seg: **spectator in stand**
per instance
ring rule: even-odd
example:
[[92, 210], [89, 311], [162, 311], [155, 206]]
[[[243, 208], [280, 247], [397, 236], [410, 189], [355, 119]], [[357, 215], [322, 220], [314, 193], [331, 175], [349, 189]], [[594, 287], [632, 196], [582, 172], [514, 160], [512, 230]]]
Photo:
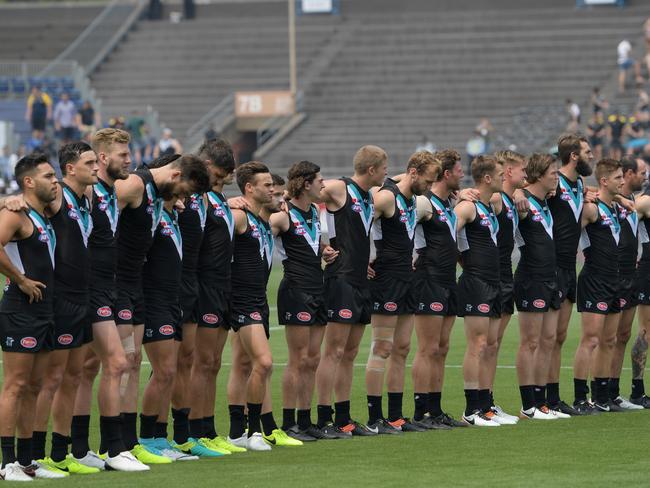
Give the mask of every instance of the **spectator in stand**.
[[12, 155], [9, 146], [4, 145], [2, 153], [0, 156], [0, 184], [5, 188], [10, 178], [13, 173], [13, 168], [11, 164], [11, 157]]
[[647, 92], [643, 89], [639, 89], [637, 103], [635, 108], [639, 111], [646, 112], [650, 111], [650, 98]]
[[25, 144], [27, 152], [29, 153], [33, 152], [37, 150], [43, 150], [45, 143], [45, 136], [44, 132], [34, 130], [32, 133], [31, 138], [27, 140]]
[[416, 148], [415, 152], [423, 151], [427, 151], [431, 153], [435, 153], [437, 149], [435, 144], [431, 141], [429, 140], [428, 136], [424, 135], [422, 135], [422, 139], [420, 143]]
[[164, 155], [178, 154], [182, 154], [182, 147], [178, 141], [172, 136], [172, 130], [168, 128], [164, 128], [162, 138], [155, 147], [153, 157], [157, 158]]
[[571, 99], [567, 99], [565, 103], [568, 117], [567, 129], [565, 129], [569, 132], [577, 132], [578, 130], [581, 119], [581, 110], [578, 104]]
[[607, 137], [609, 141], [609, 157], [617, 160], [622, 158], [623, 154], [623, 134], [626, 133], [627, 123], [627, 118], [623, 115], [616, 112], [608, 116]]
[[481, 118], [475, 129], [476, 133], [480, 135], [483, 139], [485, 144], [485, 153], [491, 152], [491, 136], [494, 131], [494, 128], [488, 118], [483, 117], [485, 118]]
[[83, 105], [77, 114], [77, 126], [81, 134], [89, 133], [94, 133], [100, 125], [100, 119], [99, 114], [96, 113], [94, 108], [89, 101], [84, 101]]
[[626, 145], [626, 151], [628, 155], [637, 155], [641, 153], [643, 149], [649, 142], [647, 136], [646, 129], [648, 122], [648, 116], [647, 112], [636, 112], [633, 117], [629, 118], [626, 134], [628, 139]]
[[67, 144], [77, 138], [77, 109], [75, 104], [70, 98], [68, 93], [64, 92], [55, 107], [54, 112], [54, 125], [62, 141], [62, 144]]
[[603, 146], [606, 133], [605, 119], [602, 112], [598, 111], [593, 114], [587, 127], [587, 134], [589, 138], [589, 142], [594, 154], [594, 158], [598, 161], [602, 158], [603, 152]]
[[650, 17], [644, 23], [643, 27], [644, 35], [645, 40], [646, 52], [644, 57], [646, 66], [648, 72], [648, 76], [650, 79]]
[[47, 93], [43, 93], [39, 84], [32, 87], [31, 93], [27, 99], [27, 104], [25, 118], [31, 125], [32, 132], [33, 137], [42, 137], [45, 131], [47, 123], [52, 117], [52, 100]]
[[607, 110], [609, 104], [605, 98], [600, 92], [600, 87], [594, 87], [592, 91], [591, 101], [593, 108], [593, 113], [601, 113]]
[[125, 121], [124, 117], [120, 116], [121, 117], [116, 117], [109, 119], [109, 124], [108, 124], [110, 128], [125, 130]]
[[627, 40], [623, 40], [618, 44], [617, 51], [618, 56], [617, 61], [619, 69], [619, 77], [618, 81], [619, 89], [619, 93], [625, 93], [625, 88], [627, 73], [630, 68], [634, 68], [635, 80], [639, 86], [643, 81], [640, 70], [640, 64], [633, 59], [631, 55], [632, 47], [631, 43]]

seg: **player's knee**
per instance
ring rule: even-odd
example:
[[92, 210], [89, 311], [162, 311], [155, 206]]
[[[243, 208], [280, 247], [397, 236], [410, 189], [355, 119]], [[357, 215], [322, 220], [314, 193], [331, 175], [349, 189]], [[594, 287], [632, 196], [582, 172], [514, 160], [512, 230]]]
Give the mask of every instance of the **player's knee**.
[[[15, 398], [19, 398], [28, 392], [30, 386], [30, 382], [26, 375], [14, 375], [10, 376], [5, 376], [2, 390], [4, 395]], [[39, 383], [36, 387], [40, 388], [41, 384]], [[36, 394], [38, 394], [38, 390], [36, 390]]]
[[315, 372], [317, 369], [320, 362], [321, 357], [320, 353], [314, 353], [316, 354], [311, 354], [307, 355], [306, 362], [306, 367], [307, 367], [309, 371]]
[[626, 345], [629, 341], [631, 338], [631, 330], [627, 329], [629, 330], [626, 330], [618, 331], [616, 339], [618, 345], [619, 344]]
[[207, 371], [210, 376], [217, 376], [221, 368], [221, 364], [222, 360], [221, 356], [220, 356], [213, 358], [208, 364], [208, 371]]
[[[93, 358], [86, 360], [83, 366], [83, 377], [89, 381], [93, 381], [99, 373], [101, 365], [99, 358], [93, 356]], [[107, 367], [108, 370], [110, 367], [110, 358]]]
[[595, 347], [598, 347], [600, 343], [600, 338], [596, 335], [589, 335], [584, 338], [583, 342], [588, 349], [593, 350], [597, 348]]
[[[111, 356], [108, 361], [106, 366], [106, 370], [104, 374], [107, 374], [114, 377], [118, 377], [128, 370], [129, 364], [125, 354], [121, 353], [116, 353]], [[86, 374], [86, 370], [84, 368], [84, 374]], [[98, 373], [94, 373], [95, 376]]]
[[617, 339], [615, 334], [610, 336], [602, 338], [599, 342], [599, 345], [604, 348], [611, 350], [615, 347]]
[[562, 346], [565, 342], [567, 338], [567, 331], [565, 330], [561, 330], [563, 331], [558, 330], [556, 335], [556, 339], [555, 340], [557, 345]]
[[386, 341], [374, 341], [372, 345], [372, 354], [379, 357], [383, 359], [388, 359], [392, 353], [393, 347], [393, 343]]
[[173, 364], [173, 361], [168, 363], [164, 363], [159, 367], [154, 370], [154, 374], [158, 382], [166, 386], [172, 386], [177, 371], [176, 364]]
[[441, 343], [435, 347], [434, 348], [434, 356], [440, 358], [441, 356], [444, 360], [445, 359], [449, 351], [449, 343], [447, 342], [445, 343]]
[[395, 357], [405, 360], [409, 353], [411, 348], [410, 349], [410, 344], [406, 343], [404, 344], [394, 344], [392, 348], [391, 354]]
[[264, 355], [256, 358], [252, 366], [253, 370], [259, 372], [262, 376], [267, 377], [271, 375], [273, 367], [272, 356], [271, 355]]

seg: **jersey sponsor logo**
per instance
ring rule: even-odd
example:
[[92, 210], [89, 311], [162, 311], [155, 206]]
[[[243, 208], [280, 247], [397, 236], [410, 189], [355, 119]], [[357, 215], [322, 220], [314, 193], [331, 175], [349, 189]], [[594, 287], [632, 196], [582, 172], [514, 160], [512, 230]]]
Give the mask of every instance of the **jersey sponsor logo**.
[[190, 206], [191, 209], [195, 211], [199, 210], [199, 205], [197, 201], [196, 200], [192, 200]]
[[173, 334], [174, 334], [174, 327], [170, 325], [162, 325], [159, 329], [159, 331], [162, 335], [169, 336]]
[[132, 318], [132, 313], [131, 311], [127, 309], [124, 309], [118, 312], [118, 317], [123, 320], [131, 320]]
[[213, 314], [204, 314], [202, 318], [205, 323], [210, 324], [214, 324], [218, 323], [219, 319], [217, 315]]
[[39, 236], [39, 240], [42, 242], [49, 242], [49, 238], [47, 234], [41, 233]]
[[609, 308], [607, 303], [605, 302], [598, 302], [596, 305], [597, 308], [602, 311], [607, 311], [608, 309]]
[[36, 347], [37, 345], [37, 340], [33, 337], [25, 337], [21, 339], [20, 343], [22, 347], [28, 349], [32, 349]]
[[394, 302], [386, 302], [383, 306], [386, 311], [393, 312], [397, 310], [397, 304]]
[[112, 313], [112, 311], [110, 307], [108, 306], [104, 306], [97, 309], [97, 315], [101, 317], [109, 317]]
[[173, 234], [173, 229], [169, 227], [162, 227], [161, 230], [161, 234], [165, 236], [169, 236]]
[[57, 341], [59, 344], [64, 345], [69, 345], [73, 342], [74, 338], [71, 334], [63, 334], [58, 336]]
[[430, 309], [435, 312], [440, 312], [442, 311], [444, 307], [442, 303], [438, 302], [434, 302], [430, 304]]
[[352, 311], [348, 309], [341, 309], [338, 313], [339, 316], [344, 319], [351, 319], [352, 317]]
[[490, 307], [488, 304], [482, 303], [477, 306], [477, 310], [482, 313], [486, 313], [490, 312]]
[[108, 203], [102, 200], [100, 200], [100, 202], [98, 206], [100, 211], [105, 212], [108, 208]]
[[306, 312], [300, 312], [296, 314], [297, 319], [302, 322], [308, 322], [310, 321], [312, 317], [310, 313]]
[[532, 220], [535, 222], [541, 222], [543, 220], [543, 216], [540, 214], [535, 214], [532, 216]]
[[490, 220], [488, 219], [481, 219], [480, 221], [480, 225], [488, 227], [489, 225], [490, 227]]
[[533, 306], [536, 308], [541, 309], [545, 307], [546, 306], [546, 302], [544, 300], [540, 299], [537, 299], [533, 301]]
[[572, 196], [565, 191], [567, 190], [562, 189], [561, 199], [565, 201], [570, 201], [572, 197], [570, 197]]
[[80, 219], [79, 218], [77, 211], [74, 209], [72, 208], [68, 210], [68, 215], [71, 219], [76, 220]]
[[262, 319], [262, 315], [258, 312], [254, 312], [250, 314], [249, 313], [250, 318], [257, 321], [261, 321]]

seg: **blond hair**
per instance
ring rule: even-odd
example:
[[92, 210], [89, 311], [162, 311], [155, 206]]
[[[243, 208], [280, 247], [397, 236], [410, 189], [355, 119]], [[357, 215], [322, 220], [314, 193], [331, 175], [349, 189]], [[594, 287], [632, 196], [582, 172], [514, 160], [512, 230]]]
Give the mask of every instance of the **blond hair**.
[[128, 144], [130, 141], [129, 133], [121, 129], [113, 128], [106, 128], [98, 131], [93, 135], [91, 144], [94, 151], [97, 152], [110, 152], [114, 144]]
[[388, 161], [387, 153], [380, 147], [372, 145], [367, 145], [360, 148], [356, 153], [353, 160], [354, 171], [358, 174], [366, 174], [371, 167], [376, 168]]

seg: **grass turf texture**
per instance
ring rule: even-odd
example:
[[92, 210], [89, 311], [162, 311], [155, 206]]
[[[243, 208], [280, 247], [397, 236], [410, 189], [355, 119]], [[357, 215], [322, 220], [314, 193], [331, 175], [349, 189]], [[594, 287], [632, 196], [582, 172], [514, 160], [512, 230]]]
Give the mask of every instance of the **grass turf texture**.
[[[499, 428], [470, 428], [344, 440], [320, 441], [295, 448], [274, 447], [272, 452], [234, 454], [224, 457], [152, 467], [151, 472], [132, 474], [108, 472], [87, 476], [72, 476], [61, 482], [67, 486], [121, 486], [158, 487], [166, 485], [214, 486], [218, 483], [236, 487], [311, 486], [425, 486], [488, 486], [511, 487], [559, 484], [574, 487], [589, 487], [619, 484], [626, 486], [647, 486], [647, 439], [650, 432], [650, 412], [640, 411], [552, 421], [522, 421], [516, 426], [503, 426]], [[521, 406], [514, 367], [518, 336], [518, 323], [515, 315], [507, 329], [500, 355], [495, 387], [495, 400], [509, 413], [516, 414]], [[453, 331], [443, 394], [443, 408], [458, 419], [464, 405], [461, 365], [465, 348], [462, 320], [457, 320]], [[273, 377], [273, 398], [276, 421], [281, 424], [281, 376], [287, 357], [283, 328], [278, 326], [275, 310], [276, 291], [281, 277], [281, 266], [275, 266], [269, 285], [272, 327], [271, 342], [275, 366]], [[364, 368], [369, 348], [370, 331], [366, 330], [356, 364], [352, 398], [352, 417], [364, 423], [367, 419], [364, 377]], [[561, 397], [568, 402], [573, 401], [572, 364], [580, 329], [579, 314], [574, 312], [563, 354]], [[227, 411], [226, 384], [230, 367], [230, 354], [227, 346], [218, 381], [216, 419], [219, 433], [227, 435], [229, 425]], [[404, 415], [411, 416], [413, 411], [412, 386], [409, 366], [404, 395]], [[95, 403], [91, 423], [91, 448], [97, 448], [99, 439], [98, 414]], [[629, 395], [631, 374], [627, 358], [621, 380], [621, 394]], [[143, 364], [141, 386], [145, 385], [150, 372], [149, 364]], [[317, 419], [314, 405], [312, 419]], [[384, 395], [384, 412], [388, 403]]]

